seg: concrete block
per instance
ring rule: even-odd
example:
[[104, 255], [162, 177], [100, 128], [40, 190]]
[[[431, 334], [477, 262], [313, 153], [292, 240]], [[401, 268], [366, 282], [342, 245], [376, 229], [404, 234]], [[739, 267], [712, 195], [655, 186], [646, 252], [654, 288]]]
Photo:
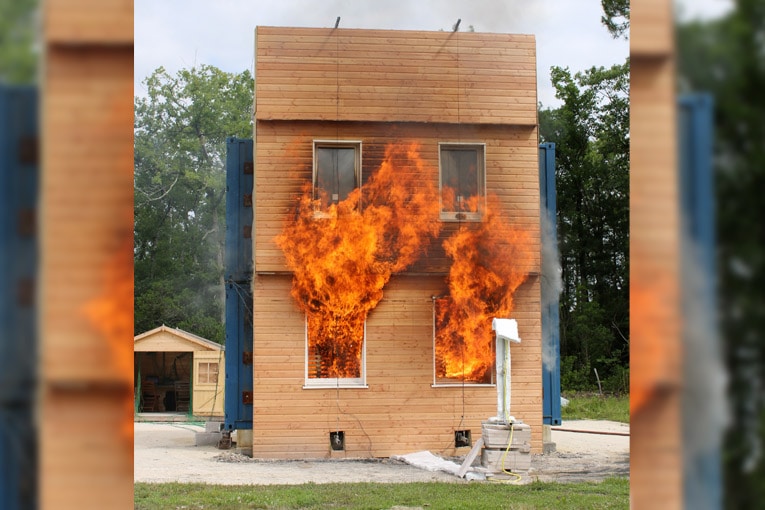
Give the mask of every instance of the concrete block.
[[554, 453], [558, 450], [557, 449], [556, 443], [552, 442], [544, 442], [543, 445], [543, 454], [547, 454]]
[[207, 421], [205, 424], [205, 431], [208, 432], [220, 432], [222, 428], [223, 424], [223, 422], [219, 421]]
[[197, 432], [195, 435], [195, 445], [198, 446], [217, 445], [221, 437], [221, 432]]
[[[482, 435], [484, 442], [486, 448], [506, 448], [510, 438], [510, 428], [508, 425], [482, 422]], [[530, 445], [531, 439], [531, 433], [529, 424], [519, 423], [513, 424], [511, 448], [516, 448], [525, 445]]]
[[481, 460], [481, 465], [494, 472], [499, 473], [503, 471], [503, 457], [504, 459], [504, 469], [511, 472], [518, 473], [525, 473], [530, 469], [531, 461], [531, 457], [530, 452], [523, 452], [516, 450], [511, 450], [507, 452], [503, 449], [491, 449], [483, 448]]

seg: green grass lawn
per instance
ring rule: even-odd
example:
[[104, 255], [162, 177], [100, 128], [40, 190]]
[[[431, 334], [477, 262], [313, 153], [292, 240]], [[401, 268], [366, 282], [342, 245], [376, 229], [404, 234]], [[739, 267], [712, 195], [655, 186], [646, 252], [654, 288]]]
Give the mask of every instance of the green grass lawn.
[[629, 509], [629, 480], [613, 478], [600, 483], [587, 483], [567, 484], [535, 482], [524, 486], [485, 482], [479, 483], [422, 483], [400, 484], [357, 483], [339, 484], [316, 484], [269, 486], [229, 486], [198, 484], [157, 484], [135, 483], [135, 508], [143, 510], [162, 509], [344, 509], [387, 509], [395, 506], [420, 507], [430, 510], [445, 509], [600, 509]]
[[582, 419], [601, 420], [608, 420], [629, 423], [629, 395], [619, 396], [601, 396], [597, 394], [592, 395], [572, 394], [572, 395], [563, 395], [570, 400], [569, 405], [561, 409], [562, 417], [563, 421], [568, 420]]

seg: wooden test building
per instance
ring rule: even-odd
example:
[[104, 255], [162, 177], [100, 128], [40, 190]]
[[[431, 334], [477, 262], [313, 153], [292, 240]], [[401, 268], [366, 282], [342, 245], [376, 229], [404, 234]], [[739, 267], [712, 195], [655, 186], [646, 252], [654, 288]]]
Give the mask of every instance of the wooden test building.
[[[403, 273], [392, 276], [382, 300], [367, 318], [361, 377], [348, 381], [315, 381], [309, 376], [306, 319], [290, 295], [291, 277], [282, 252], [274, 242], [305, 183], [321, 179], [321, 153], [346, 162], [352, 174], [350, 187], [365, 183], [382, 161], [386, 145], [392, 142], [419, 142], [421, 158], [432, 168], [432, 183], [440, 187], [463, 154], [478, 166], [477, 183], [467, 194], [498, 197], [504, 215], [529, 234], [527, 249], [534, 254], [526, 270], [528, 277], [516, 292], [514, 313], [522, 343], [512, 345], [512, 414], [532, 427], [532, 452], [542, 451], [542, 373], [540, 276], [540, 215], [535, 40], [532, 35], [444, 32], [258, 27], [255, 35], [253, 294], [253, 456], [259, 458], [381, 457], [423, 450], [449, 455], [467, 451], [455, 449], [455, 430], [470, 430], [473, 442], [481, 435], [481, 421], [497, 414], [495, 384], [439, 384], [434, 374], [434, 296], [444, 295], [449, 262], [440, 244], [465, 221], [481, 221], [480, 216], [458, 216], [443, 206], [441, 233], [424, 258]], [[329, 438], [332, 431], [344, 431], [343, 451], [331, 450]], [[341, 177], [330, 194], [345, 194]]]

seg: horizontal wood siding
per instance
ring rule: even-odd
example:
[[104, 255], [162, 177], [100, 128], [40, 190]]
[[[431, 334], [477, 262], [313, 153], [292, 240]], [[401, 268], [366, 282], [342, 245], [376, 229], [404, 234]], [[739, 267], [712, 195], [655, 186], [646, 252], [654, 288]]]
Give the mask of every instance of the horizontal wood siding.
[[[432, 183], [438, 188], [438, 142], [468, 142], [485, 143], [487, 193], [497, 196], [506, 219], [530, 234], [531, 264], [526, 269], [530, 272], [539, 272], [539, 200], [537, 128], [528, 126], [460, 125], [411, 123], [309, 122], [258, 121], [256, 125], [255, 174], [255, 219], [254, 246], [255, 270], [261, 272], [278, 272], [287, 270], [282, 253], [272, 240], [283, 228], [285, 220], [291, 216], [295, 202], [305, 184], [310, 184], [312, 177], [312, 144], [315, 139], [358, 140], [362, 142], [362, 180], [366, 181], [382, 162], [387, 144], [420, 142], [420, 156], [432, 170]], [[449, 263], [441, 246], [443, 241], [460, 226], [456, 223], [444, 222], [440, 239], [433, 242], [427, 255], [409, 270], [414, 273], [448, 272]]]
[[133, 0], [46, 0], [42, 21], [44, 28], [44, 37], [48, 45], [57, 45], [75, 47], [84, 45], [105, 46], [128, 46], [132, 49], [134, 28], [133, 15]]
[[[496, 389], [492, 387], [433, 387], [433, 360], [432, 297], [446, 290], [441, 276], [395, 276], [386, 289], [383, 299], [367, 320], [367, 389], [304, 389], [305, 337], [304, 318], [289, 295], [291, 280], [288, 275], [256, 275], [254, 282], [254, 421], [253, 454], [257, 458], [383, 457], [426, 449], [445, 455], [466, 453], [467, 449], [454, 450], [454, 430], [470, 428], [474, 442], [481, 435], [481, 421], [496, 415]], [[512, 413], [532, 426], [532, 450], [542, 451], [542, 405], [540, 291], [538, 277], [533, 277], [518, 290], [514, 316], [518, 321], [522, 344], [512, 346]], [[346, 448], [345, 452], [332, 452], [329, 446], [329, 433], [336, 430], [345, 431]]]
[[80, 510], [133, 508], [133, 428], [134, 402], [131, 342], [133, 335], [133, 103], [133, 3], [127, 0], [47, 0], [39, 3], [40, 37], [39, 95], [40, 99], [40, 154], [37, 233], [39, 249], [35, 292], [39, 361], [35, 368], [37, 388], [35, 427], [38, 440], [35, 451], [23, 451], [24, 460], [37, 458], [37, 507], [41, 510], [72, 508]]
[[537, 111], [535, 39], [530, 35], [476, 33], [304, 28], [257, 27], [255, 44], [256, 62], [255, 114], [257, 120], [303, 120], [390, 121], [536, 125]]

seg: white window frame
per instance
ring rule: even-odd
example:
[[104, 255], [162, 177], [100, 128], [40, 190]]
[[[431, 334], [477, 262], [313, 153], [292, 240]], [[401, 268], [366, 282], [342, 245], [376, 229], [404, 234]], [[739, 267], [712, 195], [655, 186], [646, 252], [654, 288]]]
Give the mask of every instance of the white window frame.
[[[220, 378], [220, 361], [215, 361], [201, 360], [197, 362], [197, 385], [209, 385], [213, 386], [219, 384]], [[209, 368], [209, 364], [216, 364], [218, 367], [216, 375], [216, 380], [212, 382], [202, 382], [201, 379], [202, 372], [201, 369], [202, 364], [208, 364], [208, 373], [207, 371], [208, 380], [210, 375]]]
[[[438, 147], [439, 173], [439, 202], [440, 220], [447, 222], [474, 221], [482, 221], [486, 207], [486, 197], [487, 193], [486, 184], [486, 144], [479, 142], [439, 142]], [[462, 149], [474, 149], [480, 152], [479, 156], [477, 159], [479, 167], [478, 170], [478, 193], [480, 198], [479, 207], [477, 212], [472, 212], [444, 211], [444, 205], [442, 201], [443, 173], [442, 151], [449, 148]]]
[[[432, 337], [433, 359], [433, 382], [431, 387], [435, 388], [442, 387], [469, 387], [473, 388], [478, 387], [496, 387], [496, 367], [491, 370], [492, 383], [479, 383], [467, 381], [452, 381], [446, 382], [438, 380], [437, 371], [436, 329], [436, 303], [438, 299], [434, 297], [433, 301], [432, 314]], [[496, 359], [496, 349], [494, 345], [494, 340], [492, 340], [493, 351]]]
[[367, 341], [366, 322], [365, 320], [361, 354], [361, 377], [357, 378], [309, 378], [309, 354], [308, 323], [307, 316], [305, 316], [304, 332], [305, 340], [304, 365], [304, 382], [303, 389], [352, 388], [359, 388], [363, 389], [368, 388], [366, 380], [366, 359]]
[[362, 184], [362, 140], [334, 140], [314, 139], [312, 145], [312, 156], [313, 160], [312, 171], [312, 197], [316, 199], [316, 183], [318, 167], [317, 148], [353, 148], [355, 151], [355, 164], [356, 188], [360, 188]]

